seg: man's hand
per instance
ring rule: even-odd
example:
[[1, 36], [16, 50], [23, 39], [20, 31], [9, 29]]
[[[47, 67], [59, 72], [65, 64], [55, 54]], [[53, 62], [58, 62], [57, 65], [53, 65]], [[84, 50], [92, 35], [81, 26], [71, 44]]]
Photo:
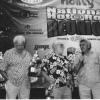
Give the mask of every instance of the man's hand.
[[37, 81], [38, 79], [38, 77], [30, 77], [31, 84], [32, 83], [33, 83]]
[[55, 82], [55, 80], [54, 79], [49, 77], [46, 73], [42, 71], [42, 74], [45, 78], [50, 84], [54, 84]]
[[54, 84], [55, 82], [55, 80], [51, 78], [49, 78], [49, 80], [50, 84]]
[[[3, 77], [6, 82], [8, 79], [7, 73], [4, 71], [0, 70], [0, 75], [1, 73], [2, 79]], [[0, 76], [0, 78], [1, 78], [1, 77]]]
[[39, 75], [41, 72], [41, 68], [37, 68], [36, 71], [37, 74]]

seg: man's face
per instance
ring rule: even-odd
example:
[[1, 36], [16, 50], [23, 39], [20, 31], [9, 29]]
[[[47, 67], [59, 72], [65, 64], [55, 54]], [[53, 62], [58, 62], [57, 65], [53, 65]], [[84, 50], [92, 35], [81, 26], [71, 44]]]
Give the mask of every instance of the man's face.
[[17, 50], [22, 51], [24, 50], [24, 43], [15, 43], [14, 45]]
[[82, 53], [86, 53], [88, 49], [88, 43], [86, 42], [81, 42], [80, 44], [80, 48], [82, 52]]
[[59, 44], [56, 49], [56, 52], [60, 55], [62, 55], [64, 51], [64, 47], [61, 47]]

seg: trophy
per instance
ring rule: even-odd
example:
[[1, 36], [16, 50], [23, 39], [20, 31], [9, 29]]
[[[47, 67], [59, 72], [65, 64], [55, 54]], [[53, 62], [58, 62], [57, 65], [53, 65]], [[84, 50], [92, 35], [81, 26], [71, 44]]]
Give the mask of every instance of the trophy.
[[29, 71], [28, 75], [31, 79], [31, 81], [32, 83], [37, 81], [38, 79], [39, 73], [41, 68], [39, 67], [42, 62], [38, 55], [38, 52], [36, 50], [35, 54], [34, 54], [32, 59], [30, 63]]

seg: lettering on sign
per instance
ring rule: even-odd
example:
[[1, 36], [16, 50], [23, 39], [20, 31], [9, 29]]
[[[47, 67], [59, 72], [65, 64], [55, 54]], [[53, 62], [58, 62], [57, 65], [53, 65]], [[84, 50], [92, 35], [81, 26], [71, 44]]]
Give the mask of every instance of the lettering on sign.
[[61, 4], [64, 5], [71, 5], [84, 6], [88, 6], [89, 8], [93, 8], [94, 6], [94, 0], [61, 0]]
[[94, 10], [96, 9], [84, 9], [70, 8], [59, 8], [51, 7], [47, 7], [47, 18], [50, 19], [56, 19], [60, 20], [65, 19], [80, 20], [100, 20], [100, 9]]
[[45, 49], [43, 50], [49, 49], [49, 45], [35, 45], [34, 49], [36, 50], [41, 49]]

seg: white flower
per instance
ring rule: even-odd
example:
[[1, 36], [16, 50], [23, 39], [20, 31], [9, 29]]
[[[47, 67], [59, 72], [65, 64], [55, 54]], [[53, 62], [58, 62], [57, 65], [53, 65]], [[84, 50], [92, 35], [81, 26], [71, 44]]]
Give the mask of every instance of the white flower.
[[49, 63], [49, 60], [47, 59], [43, 59], [42, 62], [45, 62]]
[[64, 63], [68, 64], [70, 62], [66, 60], [65, 61]]
[[66, 68], [63, 69], [67, 72], [68, 72], [68, 69]]
[[31, 72], [35, 72], [37, 70], [33, 67], [31, 67]]
[[36, 60], [33, 56], [32, 61], [32, 62], [36, 62]]
[[62, 60], [61, 62], [62, 66], [64, 63]]
[[55, 61], [57, 59], [54, 55], [53, 58]]
[[60, 70], [58, 70], [57, 69], [56, 74], [60, 74]]
[[60, 75], [63, 77], [64, 75], [64, 73], [62, 71]]
[[56, 84], [59, 83], [60, 79], [57, 79], [56, 82]]
[[44, 69], [47, 73], [47, 70], [44, 66]]
[[67, 57], [70, 62], [71, 60], [71, 63], [74, 63], [75, 58], [75, 54], [71, 54]]
[[54, 79], [52, 75], [48, 76], [52, 79]]
[[38, 57], [38, 55], [36, 54], [34, 54], [34, 57]]
[[56, 66], [57, 66], [57, 62], [54, 62], [53, 65]]
[[55, 65], [50, 65], [50, 69], [52, 69], [54, 66]]
[[72, 76], [68, 74], [67, 77], [67, 79], [70, 79], [71, 77]]
[[53, 74], [56, 70], [56, 67], [55, 67], [51, 69], [50, 72], [51, 73]]
[[57, 61], [60, 62], [60, 59], [58, 57]]

